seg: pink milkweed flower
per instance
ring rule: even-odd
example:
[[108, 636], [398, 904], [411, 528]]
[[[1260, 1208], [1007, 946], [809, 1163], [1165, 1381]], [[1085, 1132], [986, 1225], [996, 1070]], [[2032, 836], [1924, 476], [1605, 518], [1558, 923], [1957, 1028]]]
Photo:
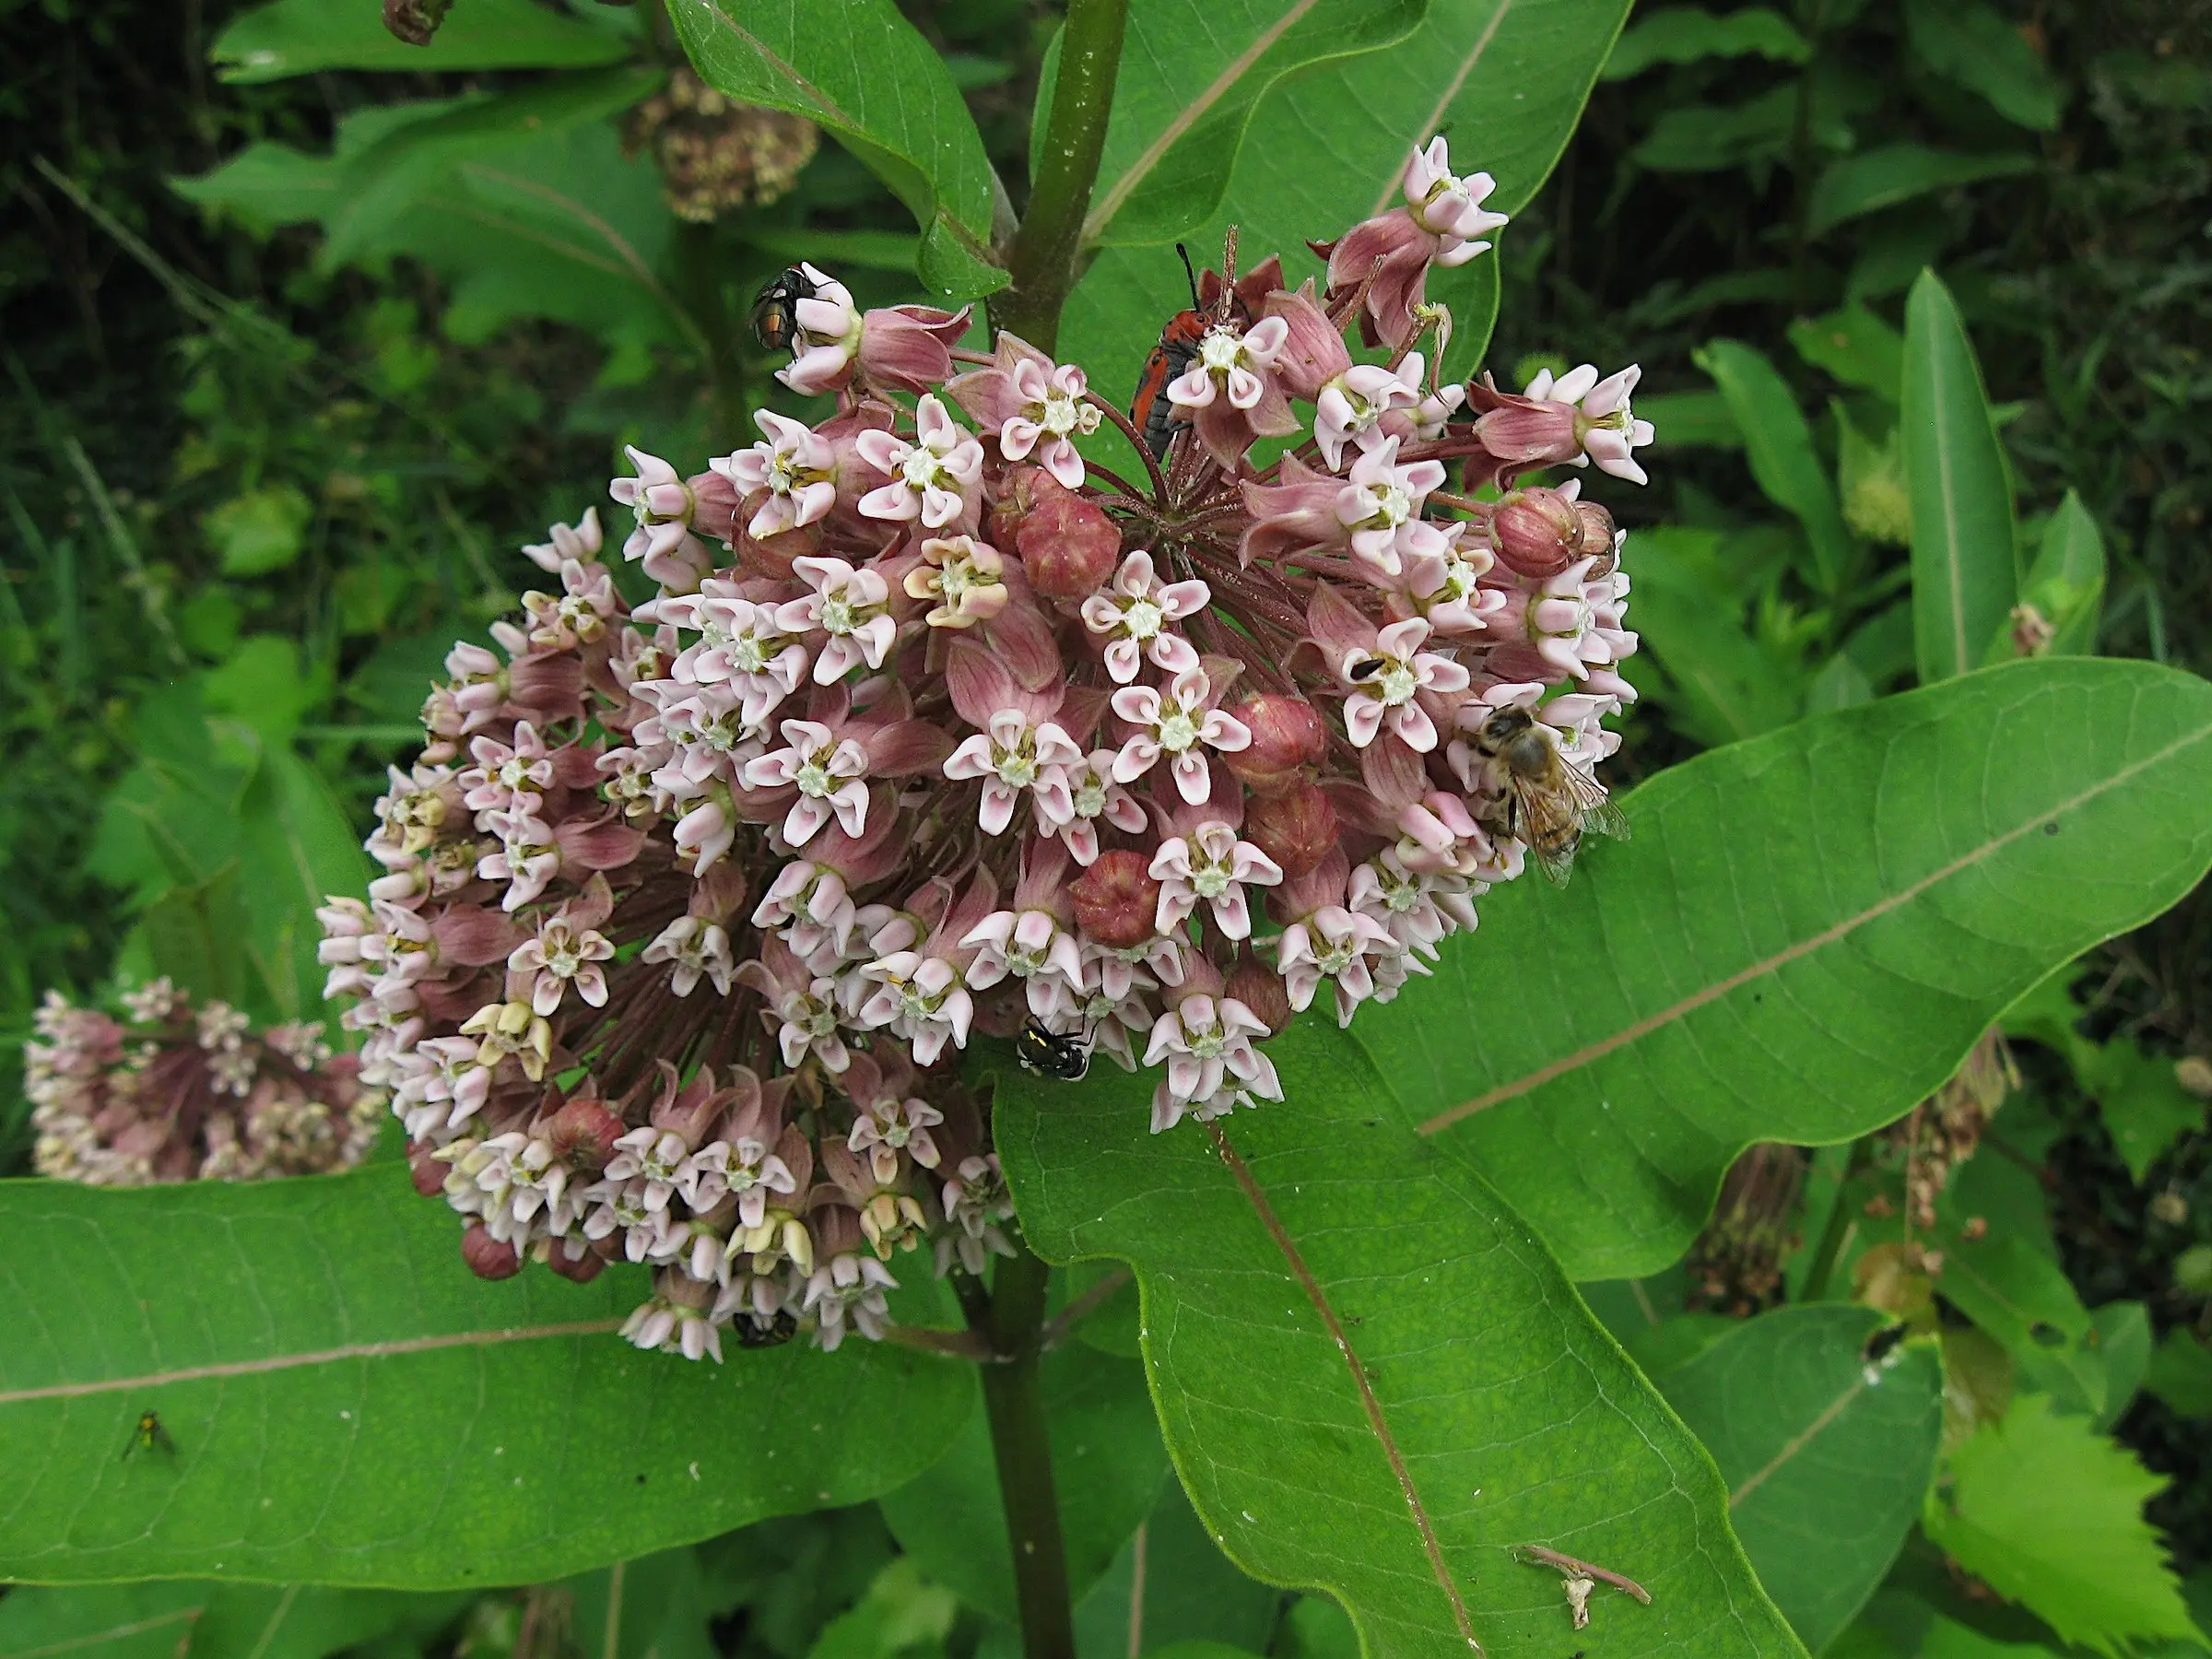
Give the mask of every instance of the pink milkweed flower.
[[793, 391], [807, 395], [840, 389], [850, 380], [853, 363], [862, 343], [863, 322], [849, 289], [809, 264], [802, 263], [799, 268], [815, 290], [813, 297], [797, 300], [793, 310], [797, 330], [793, 344], [794, 362], [776, 371], [776, 377]]
[[890, 588], [883, 574], [873, 568], [857, 570], [841, 559], [808, 556], [793, 561], [794, 574], [815, 589], [809, 596], [782, 604], [777, 612], [777, 625], [793, 633], [820, 631], [828, 637], [814, 661], [813, 678], [819, 685], [831, 685], [864, 662], [869, 669], [880, 669], [896, 638], [897, 623], [889, 614]]
[[1233, 940], [1251, 936], [1251, 915], [1243, 889], [1245, 885], [1276, 886], [1285, 878], [1282, 869], [1256, 846], [1239, 838], [1232, 825], [1208, 820], [1187, 834], [1164, 841], [1151, 861], [1148, 873], [1162, 883], [1156, 924], [1162, 935], [1181, 931], [1201, 900], [1206, 902], [1224, 936]]
[[798, 792], [781, 828], [784, 840], [795, 848], [804, 845], [834, 817], [849, 836], [859, 836], [865, 830], [869, 800], [865, 780], [869, 772], [869, 756], [861, 744], [815, 721], [785, 720], [779, 727], [786, 746], [747, 762], [745, 771], [747, 783], [758, 789], [794, 784]]
[[1331, 589], [1319, 587], [1308, 608], [1308, 622], [1312, 637], [1346, 694], [1344, 711], [1347, 735], [1354, 746], [1365, 749], [1385, 727], [1417, 754], [1434, 749], [1439, 737], [1433, 721], [1418, 700], [1419, 692], [1462, 693], [1471, 685], [1468, 669], [1453, 659], [1419, 649], [1433, 631], [1429, 621], [1415, 617], [1379, 629]]
[[464, 790], [463, 804], [475, 811], [510, 810], [518, 804], [530, 808], [554, 782], [554, 765], [548, 749], [531, 723], [524, 720], [515, 725], [511, 746], [484, 735], [472, 739], [471, 754], [476, 765], [461, 772], [455, 781]]
[[1083, 987], [1084, 971], [1077, 937], [1062, 918], [1044, 909], [996, 910], [963, 937], [961, 944], [976, 947], [977, 953], [965, 976], [971, 988], [983, 990], [1010, 976], [1022, 980], [1030, 1010], [1041, 1018], [1053, 1019], [1072, 1010]]
[[1293, 1009], [1302, 1011], [1311, 1006], [1324, 979], [1333, 982], [1339, 1028], [1348, 1027], [1359, 1003], [1376, 994], [1375, 964], [1381, 959], [1398, 954], [1398, 944], [1387, 928], [1369, 915], [1335, 904], [1324, 906], [1286, 926], [1278, 939], [1277, 963]]
[[746, 728], [760, 728], [775, 707], [796, 691], [808, 671], [808, 653], [779, 619], [780, 606], [744, 596], [747, 584], [709, 578], [696, 594], [676, 595], [655, 602], [653, 618], [677, 628], [697, 631], [700, 637], [679, 652], [669, 668], [670, 680], [677, 686], [724, 687], [738, 700], [741, 722]]
[[1012, 595], [1004, 580], [1005, 562], [997, 550], [967, 535], [923, 540], [919, 552], [924, 562], [907, 571], [902, 585], [909, 597], [934, 603], [924, 618], [926, 627], [963, 630], [1000, 614]]
[[641, 953], [643, 961], [671, 963], [670, 992], [677, 997], [688, 996], [702, 977], [711, 980], [718, 995], [727, 995], [737, 969], [725, 928], [700, 916], [686, 915], [670, 922]]
[[1491, 631], [1524, 636], [1542, 663], [1580, 680], [1634, 653], [1639, 637], [1622, 625], [1630, 580], [1618, 568], [1602, 576], [1592, 576], [1600, 560], [1587, 557], [1538, 583], [1526, 581], [1507, 594], [1506, 603], [1490, 621]]
[[1387, 850], [1353, 868], [1350, 876], [1348, 907], [1387, 929], [1402, 953], [1438, 961], [1440, 942], [1454, 931], [1472, 930], [1477, 924], [1474, 899], [1477, 889], [1465, 877], [1457, 874], [1423, 872], [1409, 868], [1396, 850]]
[[1371, 336], [1398, 349], [1410, 341], [1421, 322], [1417, 313], [1424, 305], [1426, 272], [1431, 263], [1451, 267], [1466, 262], [1492, 245], [1484, 238], [1508, 222], [1508, 217], [1480, 207], [1497, 186], [1486, 171], [1460, 177], [1451, 173], [1447, 141], [1440, 135], [1411, 155], [1401, 183], [1406, 205], [1362, 222], [1326, 250], [1330, 294], [1347, 296], [1366, 283], [1364, 308]]
[[1128, 554], [1108, 590], [1086, 599], [1081, 609], [1085, 625], [1092, 632], [1108, 638], [1103, 662], [1112, 679], [1124, 686], [1135, 680], [1145, 659], [1170, 675], [1184, 674], [1199, 666], [1198, 653], [1180, 635], [1168, 630], [1166, 624], [1202, 612], [1212, 599], [1209, 585], [1196, 578], [1166, 584], [1158, 581], [1151, 554], [1140, 549]]
[[833, 980], [816, 973], [777, 934], [765, 936], [759, 955], [737, 968], [735, 978], [760, 993], [767, 1006], [761, 1012], [762, 1021], [776, 1040], [786, 1069], [796, 1072], [811, 1053], [830, 1074], [842, 1076], [853, 1058], [841, 1036]]
[[1037, 833], [1048, 836], [1057, 834], [1076, 863], [1087, 868], [1096, 861], [1100, 853], [1099, 819], [1129, 833], [1140, 833], [1147, 826], [1146, 813], [1135, 797], [1112, 779], [1115, 750], [1100, 748], [1063, 769], [1071, 817], [1064, 821], [1052, 820], [1040, 798], [1035, 814]]
[[525, 544], [520, 550], [541, 569], [554, 574], [570, 559], [587, 564], [596, 558], [602, 547], [602, 532], [594, 507], [589, 508], [574, 526], [558, 524], [550, 526], [547, 544]]
[[868, 311], [862, 319], [857, 355], [858, 376], [873, 387], [920, 394], [944, 383], [954, 370], [950, 352], [968, 330], [972, 308], [963, 307], [957, 314], [925, 305], [907, 304]]
[[1240, 721], [1213, 706], [1219, 695], [1201, 666], [1177, 674], [1165, 691], [1150, 686], [1126, 686], [1113, 694], [1110, 703], [1116, 716], [1136, 729], [1124, 743], [1113, 761], [1114, 781], [1125, 784], [1147, 773], [1165, 755], [1180, 794], [1189, 805], [1204, 805], [1211, 794], [1211, 773], [1204, 749], [1231, 752], [1249, 747], [1252, 734]]
[[1316, 471], [1292, 454], [1286, 454], [1277, 466], [1278, 484], [1243, 483], [1241, 490], [1252, 520], [1241, 535], [1238, 553], [1243, 565], [1272, 563], [1302, 552], [1349, 550], [1349, 531], [1336, 514], [1337, 502], [1345, 487], [1342, 478]]
[[754, 417], [765, 438], [749, 448], [709, 462], [712, 471], [728, 478], [748, 499], [756, 492], [766, 492], [747, 525], [747, 535], [759, 539], [818, 522], [829, 515], [837, 500], [833, 446], [802, 423], [767, 409]]
[[1034, 459], [1068, 490], [1081, 487], [1087, 474], [1072, 438], [1097, 430], [1102, 413], [1087, 400], [1088, 380], [1080, 367], [1054, 364], [1049, 357], [1004, 331], [996, 338], [994, 366], [960, 376], [945, 385], [946, 394], [987, 429], [994, 429], [1001, 455], [1010, 463]]
[[612, 913], [614, 900], [605, 876], [594, 874], [582, 894], [541, 921], [535, 935], [518, 945], [507, 958], [510, 999], [528, 999], [537, 1016], [550, 1016], [559, 1008], [571, 983], [585, 1004], [603, 1007], [609, 994], [603, 963], [613, 959], [616, 947], [596, 929]]
[[1253, 1044], [1253, 1038], [1268, 1036], [1268, 1028], [1240, 1001], [1203, 989], [1192, 989], [1173, 1003], [1151, 1028], [1144, 1058], [1147, 1066], [1166, 1062], [1167, 1070], [1154, 1100], [1154, 1134], [1172, 1125], [1192, 1103], [1211, 1099], [1233, 1077], [1240, 1089], [1277, 1101], [1282, 1099], [1281, 1084], [1270, 1059]]
[[985, 833], [995, 836], [1007, 830], [1023, 790], [1033, 791], [1036, 811], [1053, 823], [1072, 820], [1073, 807], [1067, 801], [1066, 766], [1083, 761], [1083, 752], [1056, 724], [1047, 721], [1032, 725], [1021, 711], [1008, 708], [989, 715], [984, 731], [964, 739], [944, 763], [945, 776], [957, 781], [985, 779], [977, 821]]
[[1438, 633], [1469, 633], [1483, 630], [1508, 604], [1508, 595], [1495, 587], [1482, 585], [1482, 579], [1496, 567], [1491, 552], [1465, 535], [1465, 524], [1454, 524], [1441, 527], [1449, 544], [1441, 550], [1424, 551], [1406, 559], [1402, 576], [1387, 590], [1394, 616], [1422, 616]]
[[1257, 437], [1296, 432], [1301, 428], [1272, 371], [1288, 338], [1288, 323], [1280, 315], [1266, 317], [1244, 330], [1230, 323], [1216, 324], [1203, 335], [1189, 369], [1167, 386], [1169, 402], [1196, 426], [1198, 436], [1211, 456], [1225, 468], [1233, 468]]
[[881, 429], [861, 432], [853, 441], [857, 456], [875, 471], [887, 475], [890, 481], [863, 496], [857, 506], [863, 516], [881, 520], [919, 522], [935, 531], [974, 517], [983, 461], [982, 444], [952, 418], [937, 396], [923, 395], [916, 408], [916, 440], [911, 443]]
[[631, 508], [636, 526], [622, 547], [626, 559], [642, 562], [645, 573], [673, 591], [690, 591], [713, 565], [713, 559], [691, 529], [697, 501], [693, 491], [669, 463], [629, 445], [624, 449], [637, 473], [610, 482], [609, 495], [618, 504]]
[[1634, 418], [1629, 398], [1641, 372], [1636, 364], [1601, 381], [1594, 365], [1585, 363], [1558, 378], [1548, 369], [1538, 371], [1520, 395], [1500, 393], [1485, 381], [1469, 387], [1470, 406], [1481, 410], [1474, 430], [1493, 464], [1491, 476], [1501, 479], [1513, 473], [1562, 463], [1581, 466], [1595, 459], [1601, 470], [1642, 485], [1648, 477], [1630, 452], [1653, 441], [1652, 423]]
[[1393, 412], [1418, 408], [1423, 400], [1420, 384], [1426, 363], [1421, 353], [1409, 353], [1394, 374], [1381, 365], [1354, 365], [1321, 387], [1316, 399], [1315, 440], [1330, 469], [1339, 469], [1347, 443], [1369, 452], [1391, 436], [1382, 421]]
[[1447, 472], [1441, 461], [1426, 460], [1398, 465], [1398, 440], [1390, 438], [1359, 454], [1336, 499], [1336, 516], [1348, 531], [1352, 553], [1371, 571], [1392, 579], [1402, 574], [1405, 558], [1443, 550], [1445, 534], [1420, 515], [1427, 495], [1442, 485]]

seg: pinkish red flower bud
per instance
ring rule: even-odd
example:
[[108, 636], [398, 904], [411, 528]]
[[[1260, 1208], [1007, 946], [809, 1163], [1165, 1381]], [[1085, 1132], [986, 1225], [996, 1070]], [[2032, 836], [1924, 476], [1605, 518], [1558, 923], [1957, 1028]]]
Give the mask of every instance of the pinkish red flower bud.
[[971, 307], [952, 314], [934, 307], [911, 304], [871, 310], [863, 317], [858, 359], [861, 374], [876, 385], [919, 394], [933, 390], [950, 377], [953, 368], [950, 350], [967, 331]]
[[737, 517], [741, 496], [734, 481], [719, 473], [709, 471], [687, 479], [686, 485], [695, 498], [691, 524], [698, 533], [712, 536], [725, 544], [735, 545], [738, 538]]
[[1305, 699], [1284, 693], [1262, 693], [1247, 700], [1230, 712], [1252, 733], [1249, 747], [1222, 755], [1222, 760], [1236, 777], [1262, 794], [1277, 793], [1301, 780], [1301, 769], [1318, 765], [1326, 756], [1327, 729], [1318, 712]]
[[586, 1249], [582, 1254], [573, 1258], [569, 1256], [565, 1242], [555, 1241], [545, 1260], [553, 1272], [578, 1284], [589, 1283], [598, 1276], [606, 1265], [606, 1258], [594, 1248]]
[[1278, 1034], [1289, 1025], [1293, 1013], [1282, 978], [1265, 963], [1248, 958], [1241, 961], [1227, 979], [1225, 996], [1241, 1003], [1257, 1018], [1266, 1025], [1270, 1034]]
[[1119, 949], [1144, 944], [1154, 935], [1160, 884], [1147, 873], [1148, 854], [1128, 850], [1114, 850], [1102, 853], [1089, 869], [1068, 888], [1079, 926], [1092, 940]]
[[573, 1171], [599, 1171], [612, 1155], [614, 1144], [630, 1126], [596, 1098], [582, 1097], [564, 1103], [543, 1126], [542, 1132], [552, 1147], [557, 1159]]
[[[1558, 574], [1583, 555], [1585, 531], [1576, 502], [1552, 488], [1534, 488], [1510, 492], [1499, 501], [1491, 515], [1490, 527], [1497, 558], [1509, 569], [1521, 575], [1540, 579]], [[1611, 547], [1609, 531], [1605, 545]]]
[[461, 1253], [468, 1266], [478, 1277], [488, 1280], [499, 1280], [512, 1277], [520, 1270], [521, 1259], [513, 1245], [494, 1239], [482, 1224], [472, 1224], [464, 1234], [461, 1244]]
[[429, 1142], [417, 1142], [410, 1146], [408, 1155], [411, 1182], [419, 1195], [426, 1197], [439, 1196], [442, 1192], [451, 1166], [434, 1156], [435, 1147]]
[[1588, 580], [1600, 580], [1611, 574], [1618, 565], [1618, 528], [1610, 512], [1597, 502], [1576, 500], [1574, 510], [1583, 528], [1577, 551], [1579, 557], [1594, 558], [1596, 561], [1588, 573]]
[[1098, 592], [1122, 565], [1122, 530], [1101, 510], [1040, 468], [1040, 477], [1030, 491], [1030, 505], [1013, 535], [1013, 550], [1019, 554], [1030, 585], [1048, 599], [1083, 599]]
[[1335, 846], [1339, 836], [1337, 816], [1323, 790], [1310, 782], [1299, 781], [1279, 793], [1256, 798], [1247, 807], [1242, 836], [1268, 855], [1289, 877], [1303, 875], [1317, 867]]

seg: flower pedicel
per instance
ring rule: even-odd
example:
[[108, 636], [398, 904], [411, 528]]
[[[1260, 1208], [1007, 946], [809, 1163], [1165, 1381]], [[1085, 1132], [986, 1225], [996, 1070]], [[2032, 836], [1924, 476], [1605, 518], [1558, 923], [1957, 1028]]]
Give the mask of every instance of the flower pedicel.
[[[1516, 488], [1521, 473], [1583, 462], [1639, 481], [1633, 376], [1581, 369], [1517, 395], [1433, 382], [1450, 318], [1423, 296], [1425, 271], [1482, 252], [1488, 176], [1453, 177], [1441, 138], [1414, 156], [1400, 206], [1331, 244], [1329, 287], [1286, 289], [1277, 261], [1203, 276], [1196, 350], [1171, 384], [1161, 454], [1071, 366], [1002, 333], [988, 359], [957, 348], [968, 317], [914, 306], [867, 312], [812, 265], [792, 282], [789, 385], [838, 400], [815, 427], [763, 412], [760, 441], [689, 477], [643, 453], [611, 492], [637, 523], [622, 549], [661, 589], [629, 612], [608, 577], [595, 513], [525, 552], [559, 583], [493, 630], [500, 651], [457, 645], [423, 713], [429, 743], [379, 803], [370, 896], [328, 902], [323, 955], [362, 1043], [360, 1077], [405, 1124], [417, 1185], [461, 1212], [468, 1265], [496, 1278], [535, 1261], [582, 1280], [617, 1257], [653, 1266], [654, 1293], [624, 1327], [631, 1341], [695, 1357], [809, 1330], [823, 1347], [882, 1334], [901, 1252], [944, 1274], [1008, 1252], [1012, 1207], [959, 1054], [977, 1035], [1040, 1037], [1156, 1072], [1154, 1131], [1283, 1097], [1266, 1039], [1316, 1004], [1344, 1023], [1429, 970], [1445, 935], [1473, 926], [1479, 895], [1524, 869], [1518, 788], [1481, 735], [1500, 710], [1540, 733], [1587, 801], [1629, 687], [1619, 533], [1576, 488]], [[1109, 421], [1134, 441], [1142, 484], [1077, 447]], [[1355, 363], [1343, 337], [1352, 325], [1392, 355]], [[1294, 442], [1264, 467], [1248, 452], [1266, 437]]]

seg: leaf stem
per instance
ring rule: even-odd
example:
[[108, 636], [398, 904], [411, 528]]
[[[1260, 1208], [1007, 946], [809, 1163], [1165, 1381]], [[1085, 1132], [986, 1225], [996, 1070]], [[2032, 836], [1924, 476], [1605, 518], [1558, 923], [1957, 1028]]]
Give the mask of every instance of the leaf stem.
[[1075, 1659], [1071, 1596], [1052, 1466], [1049, 1429], [1041, 1391], [1040, 1369], [1050, 1268], [1018, 1242], [1017, 1255], [997, 1261], [989, 1292], [972, 1277], [954, 1276], [971, 1326], [988, 1339], [1002, 1362], [979, 1369], [1011, 1549], [1026, 1659]]
[[1812, 1263], [1806, 1276], [1799, 1300], [1809, 1304], [1827, 1299], [1828, 1286], [1847, 1237], [1851, 1216], [1844, 1194], [1852, 1179], [1864, 1170], [1871, 1159], [1870, 1140], [1864, 1138], [1854, 1143], [1845, 1167], [1839, 1179], [1839, 1197], [1830, 1214]]
[[1048, 126], [1030, 197], [1010, 253], [1011, 287], [994, 298], [991, 306], [994, 324], [1048, 353], [1054, 349], [1061, 310], [1074, 285], [1083, 228], [1100, 163], [1124, 41], [1129, 0], [1069, 0]]

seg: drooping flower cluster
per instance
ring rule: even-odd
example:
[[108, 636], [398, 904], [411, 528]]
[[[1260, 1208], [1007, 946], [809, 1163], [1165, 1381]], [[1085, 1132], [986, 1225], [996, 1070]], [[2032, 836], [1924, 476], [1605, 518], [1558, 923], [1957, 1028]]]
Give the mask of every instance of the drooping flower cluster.
[[[430, 743], [379, 804], [371, 893], [326, 907], [324, 958], [364, 1041], [363, 1078], [388, 1094], [409, 1135], [418, 1183], [465, 1215], [464, 1254], [491, 1277], [535, 1259], [581, 1279], [618, 1256], [656, 1268], [655, 1291], [625, 1333], [641, 1346], [718, 1355], [724, 1329], [747, 1343], [881, 1333], [899, 1253], [924, 1246], [937, 1271], [980, 1271], [1012, 1221], [983, 1111], [956, 1066], [972, 1038], [1025, 1035], [1060, 1061], [1096, 1051], [1155, 1075], [1153, 1129], [1283, 1097], [1265, 1040], [1316, 1004], [1343, 1023], [1425, 972], [1489, 884], [1568, 860], [1629, 687], [1620, 539], [1604, 508], [1519, 476], [1588, 460], [1626, 477], [1651, 429], [1629, 413], [1635, 375], [1581, 371], [1518, 394], [1438, 382], [1418, 345], [1450, 329], [1421, 275], [1479, 251], [1487, 178], [1454, 179], [1440, 139], [1410, 164], [1406, 202], [1337, 243], [1327, 288], [1287, 288], [1277, 260], [1203, 276], [1203, 335], [1150, 408], [1126, 418], [1068, 366], [1003, 333], [988, 357], [958, 347], [969, 318], [914, 305], [868, 312], [813, 265], [788, 274], [791, 387], [838, 400], [818, 425], [763, 412], [760, 441], [689, 477], [642, 453], [610, 492], [636, 521], [620, 549], [659, 589], [631, 611], [606, 567], [595, 513], [526, 551], [556, 581], [485, 646], [457, 645], [424, 712]], [[1391, 356], [1355, 363], [1344, 334], [1356, 320]], [[1108, 422], [1132, 441], [1132, 461], [1084, 441]], [[1262, 437], [1298, 440], [1265, 467], [1249, 452]]]
[[356, 1057], [333, 1053], [321, 1022], [285, 1023], [254, 1032], [246, 1015], [218, 1000], [196, 1006], [165, 978], [123, 996], [127, 1023], [51, 993], [34, 1018], [35, 1037], [25, 1047], [25, 1089], [33, 1109], [35, 1166], [45, 1176], [98, 1185], [134, 1185], [194, 1180], [244, 1180], [337, 1171], [358, 1163], [372, 1144], [383, 1114], [383, 1099], [359, 1088]]

